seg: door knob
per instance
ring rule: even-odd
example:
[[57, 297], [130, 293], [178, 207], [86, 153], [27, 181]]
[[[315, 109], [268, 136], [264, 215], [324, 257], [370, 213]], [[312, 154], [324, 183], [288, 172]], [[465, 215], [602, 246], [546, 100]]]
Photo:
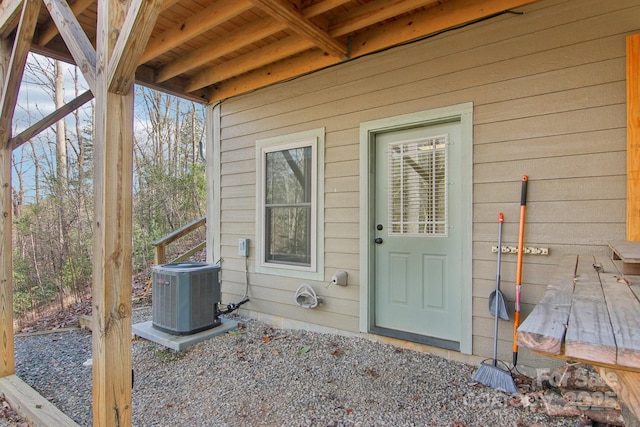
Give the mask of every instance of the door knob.
[[374, 242], [377, 244], [381, 244], [383, 241], [383, 239], [379, 237], [375, 238]]

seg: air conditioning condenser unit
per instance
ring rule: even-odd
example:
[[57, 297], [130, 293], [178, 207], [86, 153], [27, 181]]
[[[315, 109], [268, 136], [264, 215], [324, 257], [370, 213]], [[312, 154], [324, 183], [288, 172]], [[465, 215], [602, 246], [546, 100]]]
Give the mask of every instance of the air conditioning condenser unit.
[[157, 329], [175, 335], [188, 335], [218, 326], [221, 322], [217, 315], [217, 306], [221, 299], [220, 280], [220, 266], [201, 262], [178, 262], [152, 267], [152, 326]]

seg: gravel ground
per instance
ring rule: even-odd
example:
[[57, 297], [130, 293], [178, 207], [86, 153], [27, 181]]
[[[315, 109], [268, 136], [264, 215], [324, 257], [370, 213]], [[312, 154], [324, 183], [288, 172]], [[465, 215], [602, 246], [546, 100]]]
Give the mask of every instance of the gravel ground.
[[[154, 343], [140, 339], [133, 342], [133, 365], [136, 375], [133, 393], [133, 425], [138, 426], [352, 426], [575, 426], [575, 419], [552, 418], [515, 404], [507, 395], [472, 383], [471, 376], [476, 368], [430, 355], [357, 338], [307, 332], [275, 329], [254, 320], [246, 320], [242, 329], [195, 345], [180, 352], [174, 352]], [[91, 355], [91, 337], [89, 331], [77, 330], [63, 333], [16, 338], [16, 371], [21, 378], [82, 426], [91, 426], [91, 368], [82, 365]], [[150, 310], [134, 311], [134, 323], [150, 320]], [[12, 426], [19, 425], [15, 420], [3, 419], [1, 425]]]

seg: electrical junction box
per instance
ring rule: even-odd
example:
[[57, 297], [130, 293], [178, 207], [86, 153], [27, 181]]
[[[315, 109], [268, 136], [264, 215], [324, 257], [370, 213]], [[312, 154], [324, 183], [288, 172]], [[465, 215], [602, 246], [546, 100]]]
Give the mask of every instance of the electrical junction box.
[[175, 335], [188, 335], [218, 326], [221, 322], [216, 315], [217, 306], [221, 299], [220, 274], [220, 266], [201, 262], [178, 262], [152, 267], [152, 326], [157, 329]]
[[239, 239], [238, 242], [238, 255], [244, 257], [248, 257], [249, 255], [249, 239]]

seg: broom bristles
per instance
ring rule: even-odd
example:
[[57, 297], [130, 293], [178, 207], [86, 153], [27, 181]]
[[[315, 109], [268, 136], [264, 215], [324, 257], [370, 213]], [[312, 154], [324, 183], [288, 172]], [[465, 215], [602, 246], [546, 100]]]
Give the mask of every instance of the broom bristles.
[[502, 369], [494, 364], [489, 364], [482, 362], [480, 366], [473, 376], [473, 380], [500, 391], [515, 394], [519, 393], [518, 392], [510, 372]]

